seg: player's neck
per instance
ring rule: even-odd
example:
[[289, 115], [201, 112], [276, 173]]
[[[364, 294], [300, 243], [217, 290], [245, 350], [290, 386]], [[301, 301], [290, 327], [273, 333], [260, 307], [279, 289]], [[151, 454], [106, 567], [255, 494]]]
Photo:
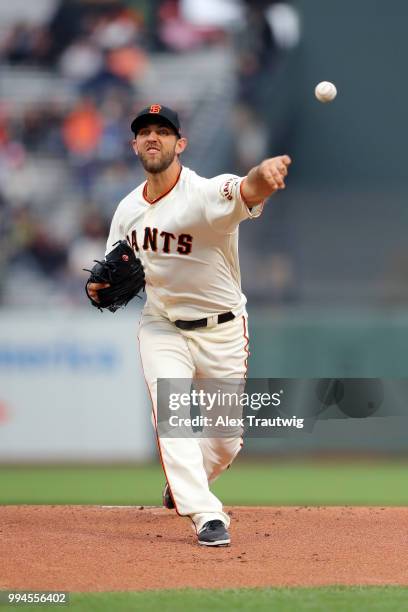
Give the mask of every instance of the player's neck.
[[146, 173], [147, 180], [144, 192], [145, 196], [148, 201], [152, 202], [161, 197], [172, 189], [177, 182], [181, 171], [181, 166], [178, 160], [175, 160], [166, 170], [158, 174]]

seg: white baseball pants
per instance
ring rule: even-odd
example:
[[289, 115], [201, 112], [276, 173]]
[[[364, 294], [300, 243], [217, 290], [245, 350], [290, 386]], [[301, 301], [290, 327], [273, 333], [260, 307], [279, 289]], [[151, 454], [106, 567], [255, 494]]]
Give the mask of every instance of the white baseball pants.
[[208, 520], [220, 519], [228, 528], [230, 517], [223, 511], [222, 502], [209, 490], [209, 484], [229, 466], [242, 447], [242, 438], [236, 436], [231, 438], [159, 438], [157, 431], [157, 379], [230, 378], [243, 379], [247, 374], [248, 345], [247, 318], [245, 314], [225, 323], [189, 331], [181, 330], [167, 319], [158, 315], [143, 312], [139, 332], [140, 351], [144, 375], [149, 389], [153, 407], [153, 419], [161, 461], [174, 501], [177, 513], [191, 518], [198, 533]]

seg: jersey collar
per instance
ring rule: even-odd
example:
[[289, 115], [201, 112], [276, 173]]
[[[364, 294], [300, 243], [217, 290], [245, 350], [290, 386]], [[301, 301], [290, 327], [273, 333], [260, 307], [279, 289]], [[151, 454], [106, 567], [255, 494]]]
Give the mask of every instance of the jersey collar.
[[180, 178], [183, 167], [181, 166], [177, 177], [175, 182], [174, 183], [166, 192], [162, 194], [158, 197], [152, 200], [149, 200], [147, 196], [147, 180], [145, 183], [143, 189], [143, 197], [146, 202], [151, 205], [153, 205], [166, 196], [172, 191], [177, 184]]

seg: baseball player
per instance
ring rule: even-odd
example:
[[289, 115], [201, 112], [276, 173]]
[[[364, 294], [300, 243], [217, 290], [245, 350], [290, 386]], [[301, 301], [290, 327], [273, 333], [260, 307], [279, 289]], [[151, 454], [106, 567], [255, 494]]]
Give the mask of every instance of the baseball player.
[[[134, 135], [133, 148], [145, 170], [146, 180], [121, 201], [114, 215], [107, 243], [107, 252], [111, 251], [116, 241], [126, 239], [142, 262], [145, 270], [147, 299], [140, 322], [139, 338], [142, 367], [152, 400], [154, 424], [157, 432], [157, 379], [230, 378], [242, 379], [246, 376], [249, 340], [245, 297], [241, 290], [238, 254], [238, 227], [241, 221], [260, 217], [264, 200], [285, 186], [285, 180], [291, 160], [287, 155], [266, 159], [243, 177], [227, 174], [208, 179], [181, 165], [179, 157], [187, 147], [187, 140], [181, 133], [178, 115], [168, 107], [154, 104], [139, 113], [130, 125]], [[209, 484], [232, 463], [243, 444], [239, 436], [228, 438], [161, 438], [157, 435], [160, 457], [167, 481], [163, 496], [164, 505], [191, 519], [195, 528], [199, 544], [209, 546], [224, 546], [230, 543], [229, 526], [230, 518], [223, 510], [222, 503], [210, 490]], [[88, 293], [97, 301], [99, 289], [108, 285], [100, 283], [90, 283]]]

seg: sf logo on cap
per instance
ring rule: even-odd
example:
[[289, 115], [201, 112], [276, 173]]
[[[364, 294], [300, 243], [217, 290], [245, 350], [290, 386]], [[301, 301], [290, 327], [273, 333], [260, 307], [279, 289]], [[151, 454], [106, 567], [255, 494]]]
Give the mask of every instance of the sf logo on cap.
[[153, 104], [154, 105], [151, 105], [149, 113], [156, 114], [160, 113], [162, 106], [158, 104]]

